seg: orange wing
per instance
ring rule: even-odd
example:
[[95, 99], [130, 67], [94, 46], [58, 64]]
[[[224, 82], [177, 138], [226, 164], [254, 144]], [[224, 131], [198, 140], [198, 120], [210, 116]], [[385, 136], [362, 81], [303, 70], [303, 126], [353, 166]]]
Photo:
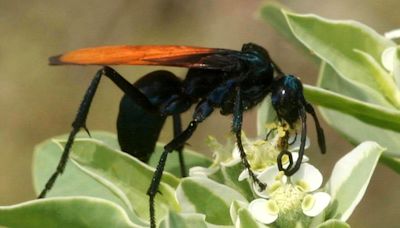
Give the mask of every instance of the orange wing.
[[140, 46], [120, 45], [118, 46], [106, 46], [80, 49], [68, 52], [58, 56], [50, 57], [49, 61], [51, 65], [64, 65], [68, 64], [85, 65], [154, 65], [173, 66], [193, 68], [205, 68], [214, 69], [229, 68], [237, 64], [238, 58], [233, 56], [240, 54], [241, 52], [232, 50], [224, 49], [209, 48], [185, 46], [166, 45], [152, 46]]

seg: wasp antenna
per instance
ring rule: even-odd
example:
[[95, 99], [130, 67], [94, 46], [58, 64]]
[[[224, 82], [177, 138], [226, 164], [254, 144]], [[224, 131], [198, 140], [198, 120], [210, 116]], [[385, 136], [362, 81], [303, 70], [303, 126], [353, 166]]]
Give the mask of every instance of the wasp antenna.
[[322, 154], [325, 154], [326, 152], [326, 146], [324, 132], [320, 124], [314, 109], [310, 103], [306, 103], [305, 108], [308, 113], [311, 114], [314, 120], [317, 133], [318, 143]]

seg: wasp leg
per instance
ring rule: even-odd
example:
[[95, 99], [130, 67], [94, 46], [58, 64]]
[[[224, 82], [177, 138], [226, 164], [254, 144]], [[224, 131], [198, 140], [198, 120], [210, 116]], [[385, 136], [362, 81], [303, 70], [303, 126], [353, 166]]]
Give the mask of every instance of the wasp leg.
[[294, 165], [295, 166], [290, 169], [288, 169], [286, 168], [285, 170], [281, 169], [279, 170], [284, 171], [285, 176], [290, 176], [297, 172], [299, 169], [301, 165], [303, 159], [305, 147], [306, 139], [307, 128], [306, 121], [306, 114], [304, 108], [302, 108], [299, 112], [300, 120], [301, 118], [302, 128], [300, 146], [298, 158]]
[[[178, 114], [174, 114], [173, 117], [173, 127], [174, 137], [176, 138], [182, 131], [181, 116]], [[183, 151], [184, 145], [183, 145], [175, 150], [178, 152], [179, 160], [180, 167], [181, 177], [185, 177], [187, 176], [185, 163], [184, 160]]]
[[186, 141], [190, 138], [197, 127], [198, 123], [196, 120], [190, 122], [188, 127], [180, 134], [170, 142], [166, 146], [165, 144], [164, 150], [160, 158], [152, 179], [151, 184], [147, 192], [147, 194], [149, 197], [150, 222], [151, 227], [156, 227], [155, 214], [154, 203], [155, 195], [157, 194], [159, 186], [162, 176], [163, 172], [166, 162], [168, 154], [177, 149], [182, 147]]
[[[286, 171], [290, 170], [293, 164], [293, 159], [292, 154], [287, 150], [285, 149], [281, 151], [277, 157], [277, 161], [278, 169], [281, 171], [288, 172]], [[282, 159], [284, 155], [287, 155], [289, 159], [289, 165], [285, 168], [283, 168], [283, 166]]]
[[236, 140], [242, 162], [244, 166], [247, 170], [249, 174], [249, 175], [253, 181], [255, 183], [259, 186], [260, 190], [264, 190], [267, 186], [259, 180], [256, 176], [251, 169], [251, 167], [247, 159], [247, 156], [242, 145], [241, 134], [243, 115], [243, 108], [242, 104], [241, 91], [240, 87], [236, 87], [236, 96], [233, 111], [233, 119], [232, 130], [236, 137]]
[[193, 120], [189, 124], [187, 128], [173, 139], [166, 145], [165, 144], [164, 150], [160, 158], [152, 179], [150, 186], [147, 192], [147, 194], [149, 197], [150, 224], [150, 227], [155, 228], [156, 226], [155, 214], [154, 203], [155, 197], [158, 191], [159, 186], [162, 176], [168, 154], [175, 150], [183, 147], [183, 146], [192, 135], [196, 129], [198, 124], [208, 117], [212, 113], [214, 109], [210, 103], [206, 100], [202, 100], [197, 106], [193, 115]]
[[155, 112], [157, 108], [153, 106], [144, 94], [143, 94], [133, 86], [118, 73], [110, 67], [105, 66], [97, 72], [89, 86], [80, 105], [77, 113], [75, 119], [72, 124], [72, 130], [70, 133], [62, 155], [55, 171], [51, 176], [46, 183], [44, 188], [39, 195], [38, 198], [44, 198], [49, 190], [52, 188], [55, 182], [59, 175], [63, 173], [65, 167], [68, 160], [69, 154], [74, 141], [76, 135], [82, 127], [87, 131], [86, 125], [86, 121], [93, 98], [100, 82], [100, 80], [103, 75], [107, 77], [113, 81], [122, 91], [137, 102], [137, 103], [150, 112]]

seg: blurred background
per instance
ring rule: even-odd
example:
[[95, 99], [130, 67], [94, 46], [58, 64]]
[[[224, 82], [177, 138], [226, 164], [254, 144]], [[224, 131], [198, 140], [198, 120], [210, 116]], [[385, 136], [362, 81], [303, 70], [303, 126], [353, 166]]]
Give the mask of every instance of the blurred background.
[[[284, 71], [300, 76], [305, 83], [315, 84], [318, 68], [302, 52], [294, 48], [266, 23], [257, 18], [257, 12], [263, 1], [235, 1], [223, 0], [215, 1], [207, 0], [199, 1], [161, 0], [154, 1], [142, 0], [131, 1], [127, 0], [101, 1], [91, 0], [46, 1], [0, 0], [0, 198], [0, 205], [13, 204], [36, 198], [32, 188], [31, 167], [32, 153], [35, 145], [50, 137], [68, 132], [84, 92], [98, 67], [86, 67], [72, 66], [50, 67], [47, 63], [47, 57], [72, 49], [109, 44], [175, 44], [240, 49], [242, 44], [250, 41], [261, 45], [268, 49], [271, 55]], [[377, 1], [371, 0], [354, 0], [316, 1], [311, 0], [293, 1], [278, 1], [296, 12], [303, 13], [314, 13], [331, 19], [354, 19], [366, 24], [382, 33], [400, 26], [400, 1], [396, 0]], [[348, 222], [355, 227], [397, 227], [400, 208], [400, 182], [397, 174], [383, 166], [379, 165], [363, 200]], [[100, 86], [89, 116], [88, 127], [92, 130], [104, 130], [115, 132], [115, 124], [119, 102], [122, 93], [106, 78]], [[353, 147], [328, 126], [322, 123], [326, 132], [328, 155], [321, 156], [315, 143], [308, 153], [316, 166], [328, 177], [336, 161]], [[215, 114], [203, 123], [189, 142], [191, 148], [200, 152], [211, 154], [205, 142], [206, 135], [213, 135], [221, 140], [229, 132], [231, 119]], [[133, 81], [155, 68], [119, 66], [115, 68], [129, 80]], [[246, 113], [244, 127], [247, 135], [255, 136], [255, 111]], [[162, 134], [161, 141], [168, 141], [171, 137], [171, 123], [168, 122]], [[190, 111], [183, 116], [184, 124], [191, 119]], [[184, 76], [185, 69], [170, 68], [177, 73]], [[315, 142], [316, 138], [313, 126], [309, 137]]]

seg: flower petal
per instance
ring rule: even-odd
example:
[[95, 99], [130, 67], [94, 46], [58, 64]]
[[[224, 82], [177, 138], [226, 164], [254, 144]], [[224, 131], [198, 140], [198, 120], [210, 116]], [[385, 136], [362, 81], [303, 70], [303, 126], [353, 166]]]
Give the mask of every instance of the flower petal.
[[258, 221], [265, 224], [269, 224], [273, 222], [277, 219], [279, 211], [279, 209], [275, 201], [271, 200], [268, 200], [259, 198], [259, 199], [254, 200], [250, 203], [248, 208], [253, 217]]
[[303, 200], [302, 205], [303, 213], [308, 216], [313, 217], [318, 215], [329, 205], [331, 198], [331, 197], [328, 193], [324, 192], [318, 192], [311, 195], [310, 194], [306, 196]]
[[273, 184], [276, 180], [276, 178], [278, 175], [280, 171], [278, 170], [277, 166], [270, 166], [260, 173], [257, 177], [259, 180], [265, 184], [269, 185]]
[[260, 191], [259, 187], [258, 185], [254, 183], [253, 185], [253, 189], [258, 196], [266, 198], [269, 198], [270, 194], [280, 186], [285, 183], [287, 182], [287, 177], [282, 174], [284, 173], [280, 173], [280, 172], [276, 166], [271, 166], [266, 169], [257, 176], [258, 179], [263, 183], [267, 185], [267, 187], [264, 191]]
[[240, 159], [240, 153], [239, 149], [237, 145], [236, 144], [232, 152], [232, 157], [235, 159]]
[[319, 170], [312, 165], [311, 165], [307, 163], [303, 163], [299, 170], [293, 175], [290, 178], [291, 182], [299, 187], [305, 192], [311, 192], [317, 189], [321, 186], [323, 179], [322, 175]]

